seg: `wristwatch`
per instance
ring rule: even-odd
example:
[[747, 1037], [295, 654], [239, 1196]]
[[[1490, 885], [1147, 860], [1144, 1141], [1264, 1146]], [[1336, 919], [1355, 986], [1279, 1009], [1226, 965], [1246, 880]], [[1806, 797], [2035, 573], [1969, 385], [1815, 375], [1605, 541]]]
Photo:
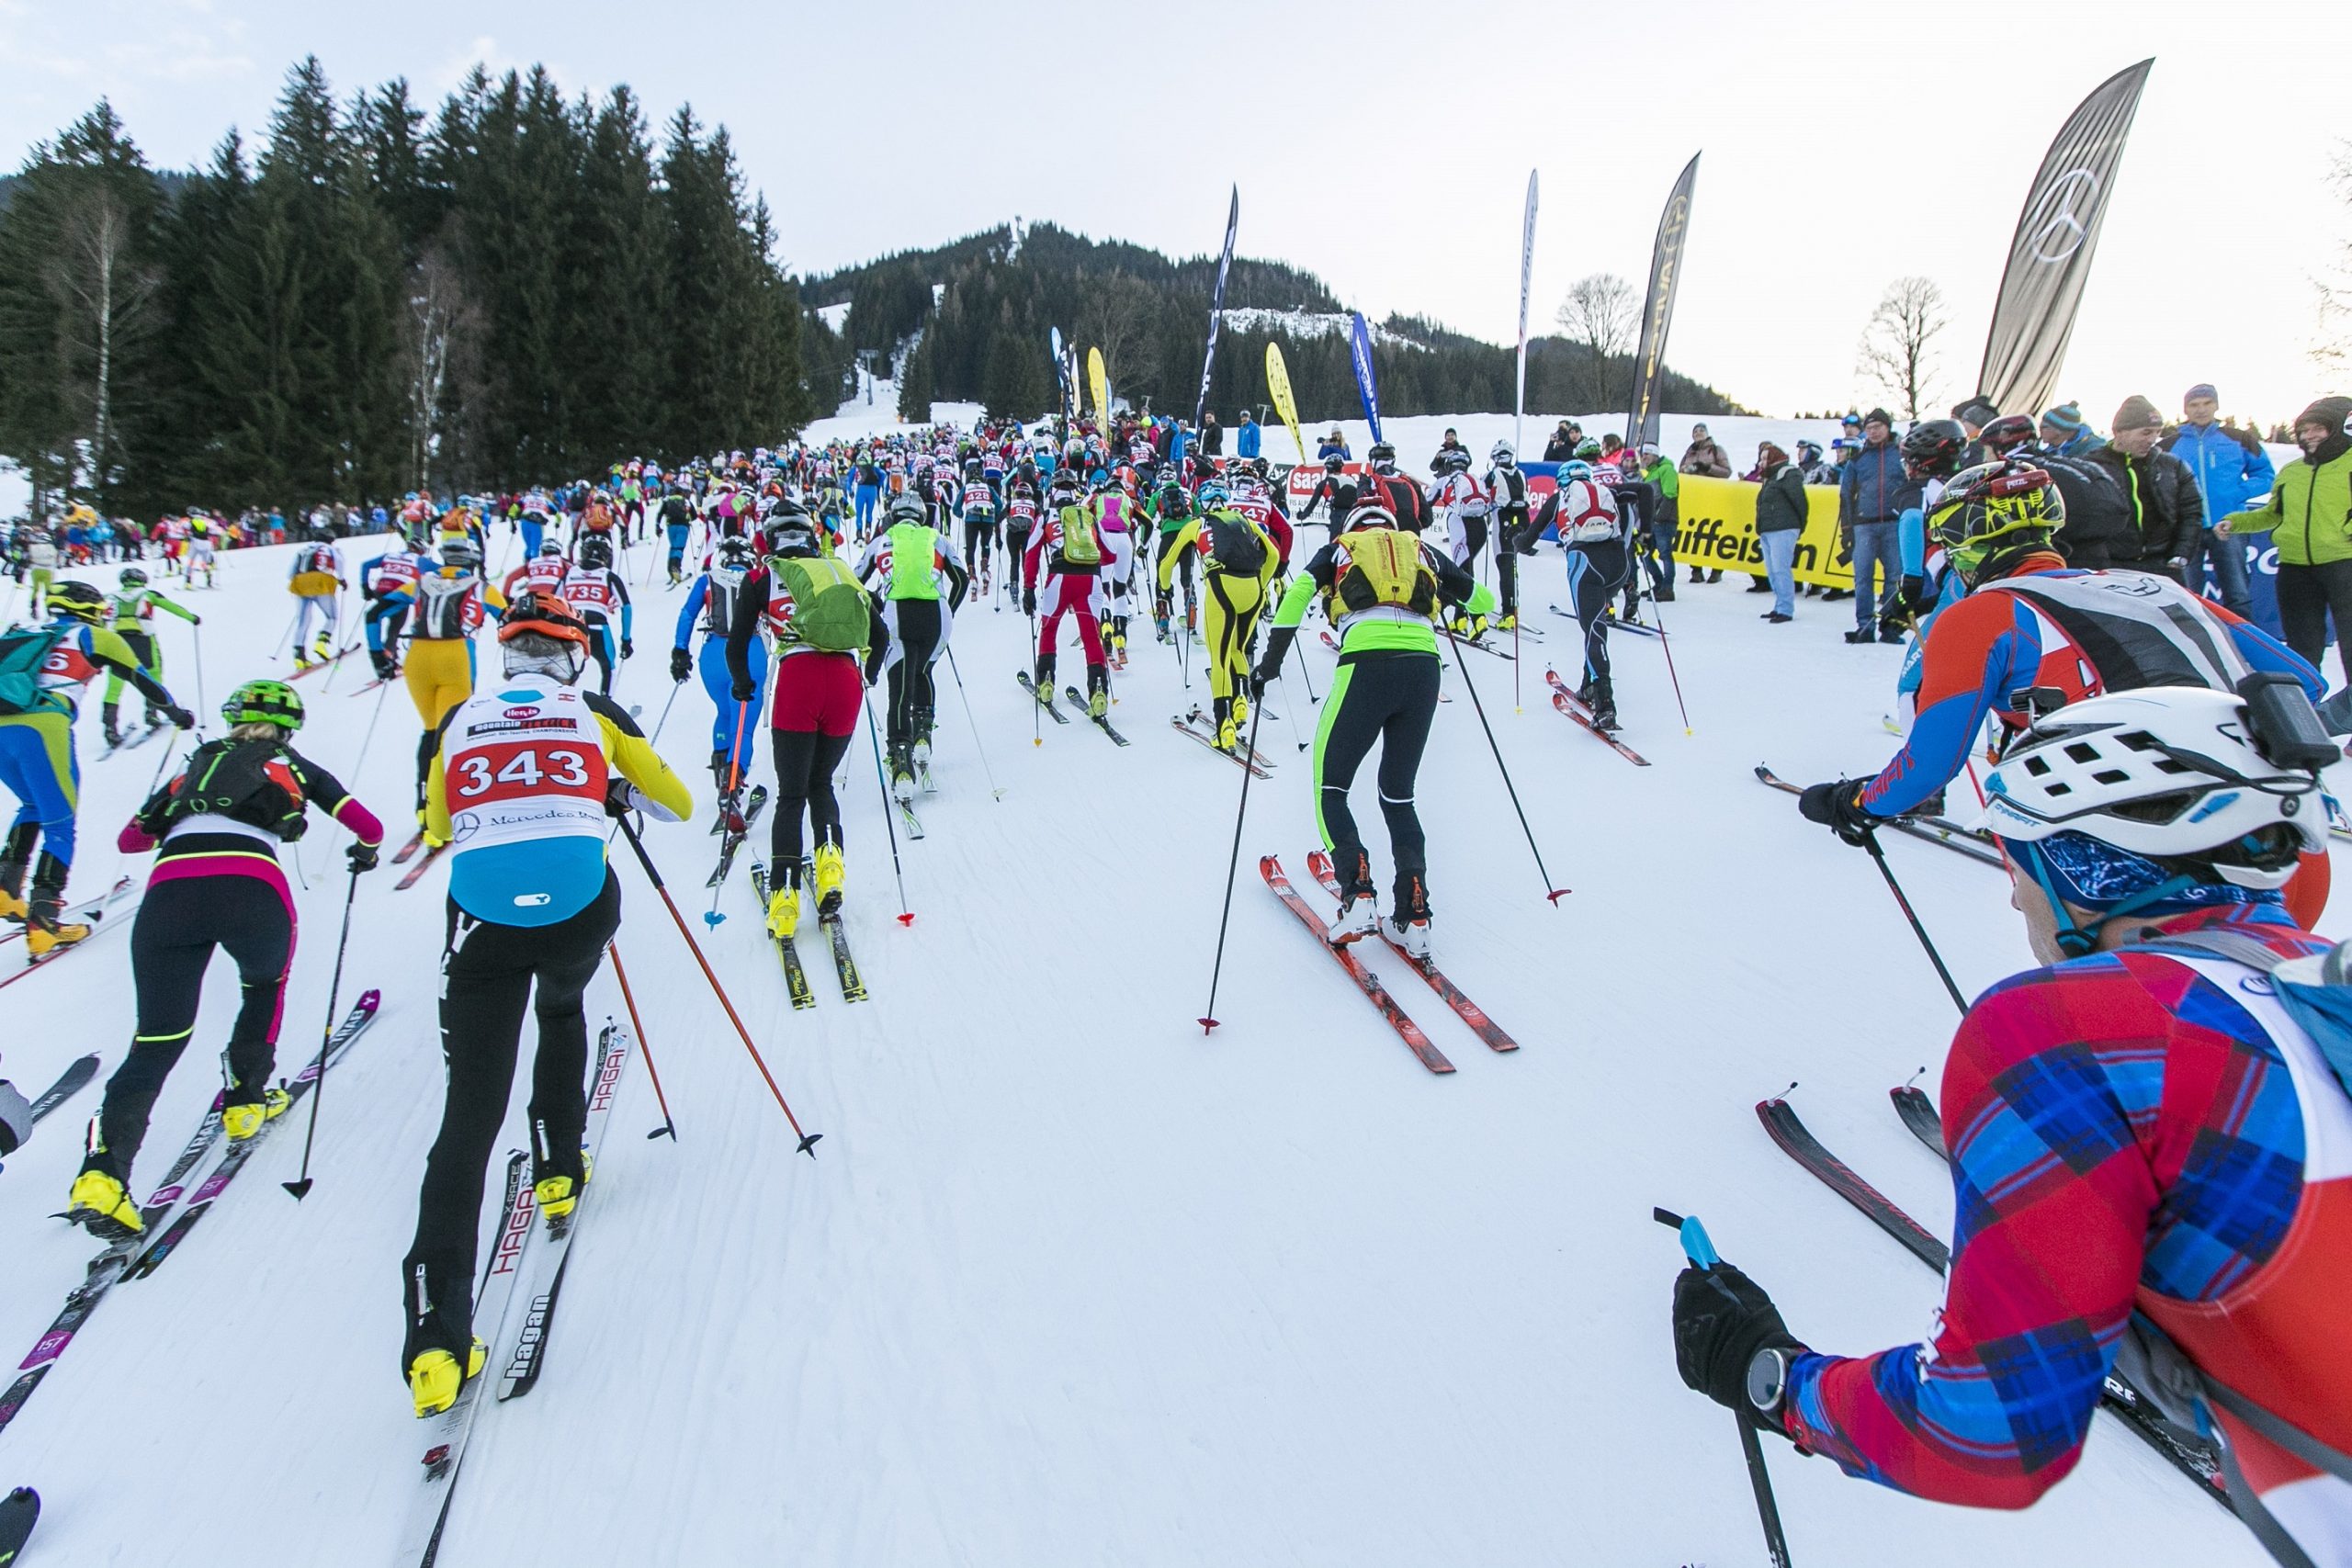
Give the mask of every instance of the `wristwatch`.
[[1768, 1416], [1777, 1416], [1783, 1400], [1789, 1371], [1792, 1364], [1792, 1352], [1784, 1348], [1768, 1347], [1758, 1351], [1749, 1362], [1746, 1375], [1746, 1393], [1750, 1404]]

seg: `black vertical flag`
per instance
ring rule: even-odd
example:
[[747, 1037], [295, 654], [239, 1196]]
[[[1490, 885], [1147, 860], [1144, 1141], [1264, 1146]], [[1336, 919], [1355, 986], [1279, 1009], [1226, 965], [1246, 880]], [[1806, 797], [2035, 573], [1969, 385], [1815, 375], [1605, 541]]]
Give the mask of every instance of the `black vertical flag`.
[[1203, 425], [1216, 348], [1227, 278], [1232, 258], [1238, 224], [1238, 201], [1237, 184], [1233, 188], [1223, 247], [1214, 287], [1206, 351], [1193, 427], [1198, 431]]
[[2064, 123], [2037, 172], [2011, 244], [1978, 379], [1978, 395], [2003, 412], [2036, 415], [2054, 391], [2093, 257], [2103, 215], [2146, 77], [2154, 62], [2152, 58], [2119, 73], [2097, 88]]
[[1635, 359], [1635, 377], [1625, 436], [1628, 447], [1657, 438], [1658, 432], [1658, 401], [1664, 369], [1664, 355], [1679, 281], [1699, 155], [1694, 153], [1673, 186], [1657, 233]]

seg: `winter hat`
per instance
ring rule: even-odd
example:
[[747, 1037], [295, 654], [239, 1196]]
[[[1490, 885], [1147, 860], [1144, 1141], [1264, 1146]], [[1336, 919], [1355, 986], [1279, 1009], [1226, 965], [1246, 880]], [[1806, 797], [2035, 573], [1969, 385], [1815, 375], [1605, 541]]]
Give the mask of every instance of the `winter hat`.
[[1952, 418], [1964, 423], [1981, 428], [1999, 417], [1999, 411], [1995, 405], [1980, 395], [1971, 397], [1955, 405], [1951, 412]]
[[2165, 421], [2153, 403], [2143, 396], [2135, 394], [2128, 397], [2119, 408], [2113, 418], [2110, 429], [2119, 434], [2128, 431], [2147, 428], [2161, 428]]
[[2064, 436], [2070, 437], [2081, 431], [2085, 423], [2077, 403], [2068, 402], [2045, 410], [2040, 417], [2041, 424], [2057, 431]]
[[1874, 407], [1862, 417], [1864, 425], [1873, 423], [1883, 424], [1892, 429], [1894, 422], [1890, 412], [1883, 407]]
[[2183, 395], [2184, 408], [2188, 402], [2200, 399], [2209, 399], [2219, 403], [2219, 393], [2212, 383], [2199, 383], [2189, 388]]
[[2347, 417], [2352, 417], [2352, 398], [2339, 397], [2325, 397], [2315, 400], [2297, 416], [2293, 425], [2298, 428], [2306, 423], [2324, 424], [2332, 434], [2340, 433]]
[[1782, 448], [1773, 442], [1767, 440], [1759, 444], [1759, 458], [1765, 465], [1788, 462], [1788, 455]]

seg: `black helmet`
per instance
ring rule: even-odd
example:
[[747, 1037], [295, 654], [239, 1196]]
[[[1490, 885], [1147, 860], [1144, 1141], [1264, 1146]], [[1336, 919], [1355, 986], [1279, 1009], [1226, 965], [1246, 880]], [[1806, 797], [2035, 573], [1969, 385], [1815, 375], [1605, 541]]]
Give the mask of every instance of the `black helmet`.
[[1332, 474], [1337, 474], [1342, 471], [1344, 461], [1340, 455], [1334, 453], [1326, 456], [1323, 460], [1323, 466], [1326, 471]]
[[2033, 441], [2037, 434], [2034, 421], [2027, 415], [2013, 414], [1999, 417], [1984, 426], [1980, 434], [1980, 439], [1989, 453], [1997, 456], [2006, 455]]
[[77, 580], [66, 579], [52, 582], [48, 591], [47, 601], [51, 615], [62, 615], [93, 626], [99, 625], [109, 608], [107, 597], [95, 586]]
[[609, 568], [614, 558], [610, 540], [600, 534], [584, 535], [578, 545], [578, 558], [581, 564], [593, 570]]
[[1953, 419], [1939, 419], [1922, 422], [1913, 426], [1901, 442], [1901, 453], [1906, 468], [1915, 478], [1949, 477], [1956, 472], [1969, 441], [1962, 425]]
[[1393, 465], [1396, 459], [1394, 446], [1385, 442], [1373, 444], [1367, 454], [1368, 461], [1374, 466], [1385, 464]]

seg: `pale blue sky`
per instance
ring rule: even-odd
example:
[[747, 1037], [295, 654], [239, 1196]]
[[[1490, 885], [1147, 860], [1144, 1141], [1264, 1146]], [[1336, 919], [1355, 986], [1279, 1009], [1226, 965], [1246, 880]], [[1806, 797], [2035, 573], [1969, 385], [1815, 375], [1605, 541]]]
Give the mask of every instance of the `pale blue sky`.
[[1704, 150], [1671, 357], [1748, 403], [1776, 413], [1869, 397], [1853, 374], [1854, 340], [1885, 283], [1913, 271], [1937, 278], [1954, 306], [1940, 383], [1945, 401], [1970, 389], [2008, 234], [2046, 142], [2075, 102], [2117, 68], [2156, 54], [2062, 387], [2100, 424], [2130, 391], [2173, 409], [2188, 383], [2213, 379], [2232, 409], [2280, 419], [2331, 385], [2305, 356], [2317, 333], [2313, 281], [2352, 235], [2352, 213], [2324, 183], [2331, 155], [2352, 127], [2339, 87], [2352, 73], [2346, 27], [2322, 7], [2255, 8], [2141, 3], [2034, 6], [1988, 33], [1968, 7], [1654, 4], [1636, 8], [1532, 3], [1130, 7], [1056, 4], [458, 4], [448, 0], [368, 7], [279, 0], [0, 0], [0, 151], [9, 159], [107, 94], [156, 163], [196, 164], [230, 124], [260, 125], [290, 59], [318, 52], [340, 92], [400, 74], [433, 98], [479, 59], [495, 67], [545, 61], [571, 91], [629, 81], [658, 120], [683, 100], [732, 130], [749, 176], [776, 208], [789, 265], [812, 271], [956, 236], [1016, 214], [1192, 254], [1215, 247], [1230, 181], [1242, 188], [1241, 250], [1307, 266], [1366, 311], [1415, 310], [1500, 342], [1514, 331], [1520, 203], [1531, 164], [1543, 174], [1533, 317], [1544, 323], [1574, 277], [1597, 268], [1640, 276], [1667, 186], [1693, 150]]

